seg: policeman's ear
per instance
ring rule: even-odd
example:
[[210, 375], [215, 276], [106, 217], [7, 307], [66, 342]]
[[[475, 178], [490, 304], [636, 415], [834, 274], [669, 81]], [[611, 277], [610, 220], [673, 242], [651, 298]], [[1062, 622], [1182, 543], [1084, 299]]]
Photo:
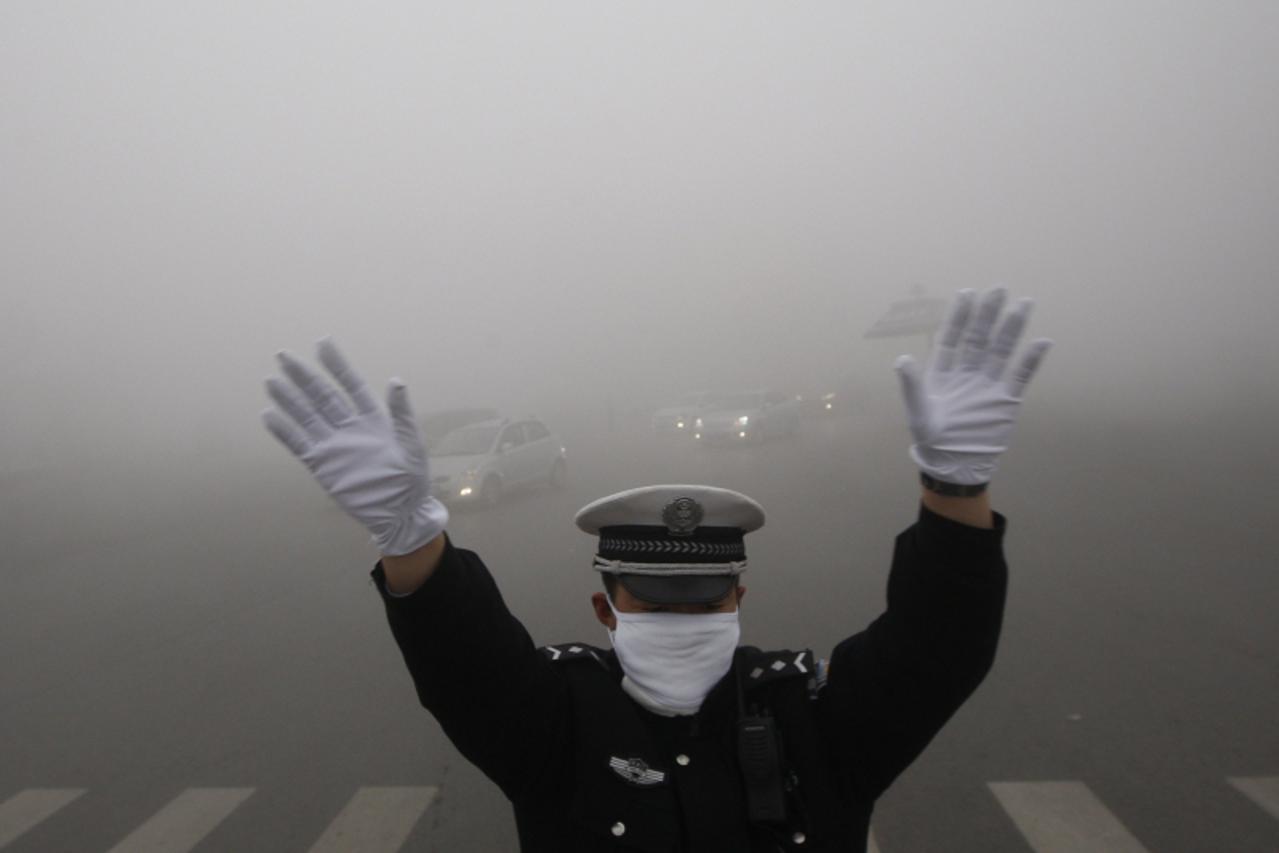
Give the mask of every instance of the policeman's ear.
[[616, 619], [609, 605], [608, 599], [605, 593], [601, 592], [597, 592], [591, 595], [591, 601], [594, 612], [597, 619], [600, 623], [610, 630], [616, 630]]
[[736, 601], [739, 607], [741, 606], [741, 602], [747, 590], [745, 586], [736, 586]]

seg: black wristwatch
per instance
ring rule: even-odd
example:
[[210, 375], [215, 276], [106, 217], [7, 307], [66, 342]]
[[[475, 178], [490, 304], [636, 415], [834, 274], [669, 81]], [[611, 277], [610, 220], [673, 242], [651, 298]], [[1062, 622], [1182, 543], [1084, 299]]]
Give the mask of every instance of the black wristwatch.
[[979, 495], [986, 491], [988, 484], [984, 483], [972, 485], [964, 485], [940, 481], [921, 471], [920, 478], [923, 487], [935, 493], [946, 496], [959, 497], [969, 497]]

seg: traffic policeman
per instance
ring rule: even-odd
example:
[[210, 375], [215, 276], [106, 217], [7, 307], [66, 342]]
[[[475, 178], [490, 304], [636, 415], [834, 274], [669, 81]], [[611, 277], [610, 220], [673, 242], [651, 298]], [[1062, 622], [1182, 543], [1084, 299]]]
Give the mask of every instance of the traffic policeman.
[[1027, 385], [1052, 342], [1040, 338], [1013, 358], [1032, 306], [1025, 298], [1005, 310], [1006, 291], [959, 292], [923, 369], [906, 355], [896, 362], [922, 485], [918, 519], [896, 538], [885, 612], [822, 659], [803, 649], [763, 651], [739, 645], [740, 576], [747, 566], [744, 536], [764, 524], [763, 508], [743, 494], [707, 486], [663, 485], [629, 490], [594, 502], [577, 513], [578, 528], [599, 538], [594, 564], [605, 585], [592, 599], [597, 618], [608, 630], [611, 649], [571, 641], [538, 648], [502, 600], [492, 577], [476, 553], [455, 546], [444, 531], [448, 512], [430, 493], [428, 462], [402, 382], [392, 380], [385, 412], [331, 341], [321, 341], [317, 356], [341, 389], [286, 352], [278, 355], [284, 377], [266, 381], [275, 407], [263, 413], [266, 427], [307, 466], [330, 495], [369, 530], [382, 555], [372, 574], [420, 699], [458, 749], [500, 787], [513, 804], [522, 851], [529, 853], [580, 851], [864, 851], [874, 802], [975, 689], [992, 665], [1002, 620], [1007, 572], [1002, 550], [1005, 519], [991, 510], [987, 486], [1009, 441]]

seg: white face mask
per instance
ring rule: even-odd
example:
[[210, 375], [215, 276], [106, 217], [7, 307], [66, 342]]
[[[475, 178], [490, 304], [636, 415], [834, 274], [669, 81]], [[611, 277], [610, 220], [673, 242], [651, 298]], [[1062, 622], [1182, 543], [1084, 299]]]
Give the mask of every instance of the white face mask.
[[608, 633], [624, 673], [622, 688], [634, 699], [649, 710], [668, 716], [695, 714], [713, 686], [729, 671], [740, 636], [739, 612], [696, 614], [665, 612], [621, 613], [609, 601], [609, 606], [617, 620], [617, 628]]

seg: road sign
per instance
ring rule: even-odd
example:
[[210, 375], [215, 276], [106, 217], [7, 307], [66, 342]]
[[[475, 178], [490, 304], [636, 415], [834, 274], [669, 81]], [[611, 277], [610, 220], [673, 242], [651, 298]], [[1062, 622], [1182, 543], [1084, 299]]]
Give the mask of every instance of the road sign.
[[932, 333], [943, 318], [946, 306], [945, 300], [920, 296], [893, 303], [886, 314], [873, 324], [871, 328], [864, 334], [864, 338], [898, 337]]

